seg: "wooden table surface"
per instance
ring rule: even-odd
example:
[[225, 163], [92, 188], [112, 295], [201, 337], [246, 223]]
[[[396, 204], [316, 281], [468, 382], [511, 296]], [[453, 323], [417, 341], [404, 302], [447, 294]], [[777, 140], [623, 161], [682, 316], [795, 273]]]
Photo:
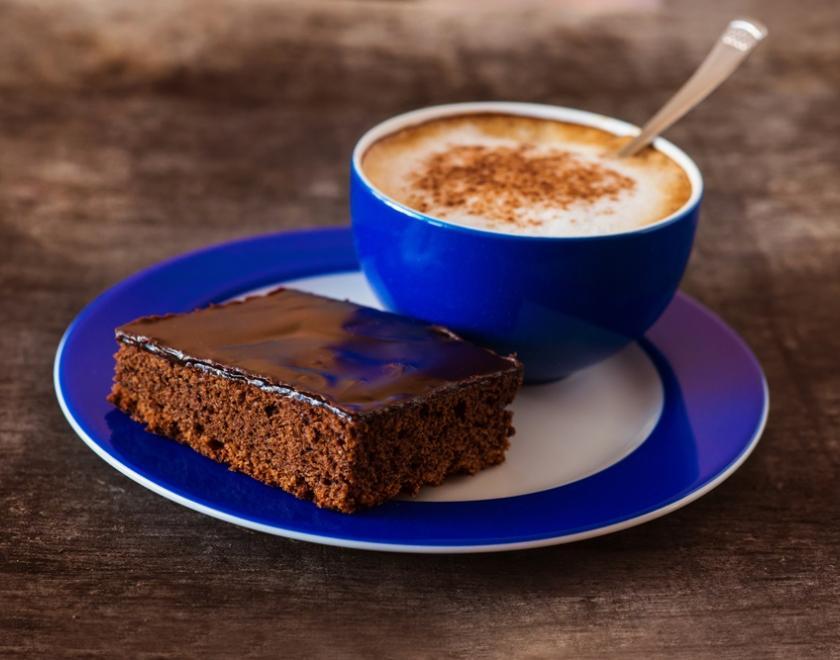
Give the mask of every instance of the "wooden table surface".
[[[840, 657], [840, 376], [840, 6], [836, 1], [708, 2], [448, 2], [110, 1], [0, 1], [0, 354], [0, 657], [562, 657]], [[205, 517], [156, 496], [108, 467], [78, 440], [58, 410], [50, 377], [54, 350], [66, 325], [94, 295], [142, 267], [200, 246], [267, 231], [347, 223], [347, 165], [350, 148], [363, 129], [394, 113], [439, 102], [490, 99], [524, 100], [575, 106], [641, 122], [687, 77], [729, 18], [743, 11], [767, 20], [772, 37], [736, 77], [668, 134], [702, 166], [708, 184], [704, 215], [683, 289], [722, 315], [753, 347], [767, 372], [772, 400], [768, 428], [754, 455], [730, 480], [705, 498], [657, 522], [589, 542], [510, 554], [441, 557], [392, 555], [323, 547], [255, 533]]]

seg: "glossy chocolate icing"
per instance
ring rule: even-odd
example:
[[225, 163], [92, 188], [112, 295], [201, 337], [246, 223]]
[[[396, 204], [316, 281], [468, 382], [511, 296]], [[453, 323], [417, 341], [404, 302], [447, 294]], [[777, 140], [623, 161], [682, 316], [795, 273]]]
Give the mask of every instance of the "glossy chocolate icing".
[[141, 318], [116, 329], [116, 339], [221, 376], [245, 381], [280, 394], [307, 399], [348, 414], [363, 413], [422, 396], [440, 388], [457, 385], [460, 381], [520, 368], [516, 359], [501, 356], [460, 339], [442, 328], [397, 315], [290, 289], [278, 289], [268, 294], [202, 309], [186, 314]]

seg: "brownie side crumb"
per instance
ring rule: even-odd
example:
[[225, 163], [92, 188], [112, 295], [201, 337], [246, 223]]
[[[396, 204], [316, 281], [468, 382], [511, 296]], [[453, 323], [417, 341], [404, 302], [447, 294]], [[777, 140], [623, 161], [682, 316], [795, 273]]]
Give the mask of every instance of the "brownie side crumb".
[[520, 385], [520, 374], [515, 370], [490, 377], [485, 377], [405, 407], [398, 412], [373, 416], [365, 423], [359, 437], [360, 447], [354, 472], [357, 477], [357, 497], [361, 505], [371, 506], [399, 494], [416, 494], [423, 485], [438, 485], [450, 474], [474, 474], [483, 469], [503, 462], [510, 437], [514, 434], [511, 412], [506, 408], [512, 401]]
[[313, 500], [320, 505], [341, 510], [352, 510], [352, 454], [359, 449], [356, 433], [346, 418], [335, 415], [326, 409], [287, 397], [274, 396], [246, 383], [221, 378], [174, 362], [134, 346], [122, 345], [116, 356], [115, 382], [109, 400], [149, 430], [187, 445], [202, 454], [268, 484], [278, 486], [300, 498]]
[[503, 461], [511, 429], [511, 413], [505, 409], [519, 388], [521, 373], [510, 371], [471, 382], [418, 402], [359, 417], [340, 416], [326, 407], [270, 393], [243, 382], [222, 378], [130, 345], [121, 345], [116, 356], [115, 378], [109, 401], [152, 431], [186, 444], [201, 454], [319, 506], [349, 513], [363, 507], [373, 506], [404, 492], [416, 493], [423, 484], [439, 484], [447, 475], [460, 472], [472, 473]]

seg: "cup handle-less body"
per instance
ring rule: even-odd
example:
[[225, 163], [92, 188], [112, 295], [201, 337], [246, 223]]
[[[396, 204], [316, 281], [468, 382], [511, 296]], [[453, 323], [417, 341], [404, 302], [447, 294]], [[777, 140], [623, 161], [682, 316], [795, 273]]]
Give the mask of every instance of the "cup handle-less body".
[[361, 157], [369, 144], [400, 127], [442, 116], [472, 112], [504, 112], [581, 123], [626, 136], [636, 129], [628, 124], [581, 111], [533, 104], [483, 103], [441, 106], [394, 118], [371, 130], [360, 141], [354, 153], [351, 176], [351, 218], [358, 257], [366, 277], [383, 304], [391, 310], [442, 325], [505, 353], [515, 352], [524, 363], [527, 382], [553, 381], [605, 358], [643, 335], [672, 300], [688, 262], [697, 223], [703, 180], [691, 159], [669, 143], [659, 139], [657, 146], [684, 168], [692, 184], [692, 196], [683, 208], [669, 218], [637, 230], [602, 236], [542, 237], [497, 233], [451, 224], [420, 214], [386, 197], [367, 180], [361, 168]]

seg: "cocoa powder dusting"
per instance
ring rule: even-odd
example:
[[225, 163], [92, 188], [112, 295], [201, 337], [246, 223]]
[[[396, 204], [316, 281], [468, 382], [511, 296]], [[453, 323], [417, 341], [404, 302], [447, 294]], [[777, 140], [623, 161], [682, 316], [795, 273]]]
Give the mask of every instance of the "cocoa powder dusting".
[[636, 182], [620, 173], [598, 164], [584, 161], [572, 153], [564, 151], [541, 151], [530, 145], [511, 147], [462, 146], [453, 147], [429, 157], [421, 170], [414, 175], [412, 185], [415, 192], [409, 201], [410, 205], [422, 212], [434, 211], [445, 216], [447, 211], [456, 209], [493, 221], [525, 225], [540, 224], [536, 219], [525, 217], [532, 207], [565, 209], [577, 203], [592, 203], [602, 198], [616, 199], [620, 192], [634, 188]]

